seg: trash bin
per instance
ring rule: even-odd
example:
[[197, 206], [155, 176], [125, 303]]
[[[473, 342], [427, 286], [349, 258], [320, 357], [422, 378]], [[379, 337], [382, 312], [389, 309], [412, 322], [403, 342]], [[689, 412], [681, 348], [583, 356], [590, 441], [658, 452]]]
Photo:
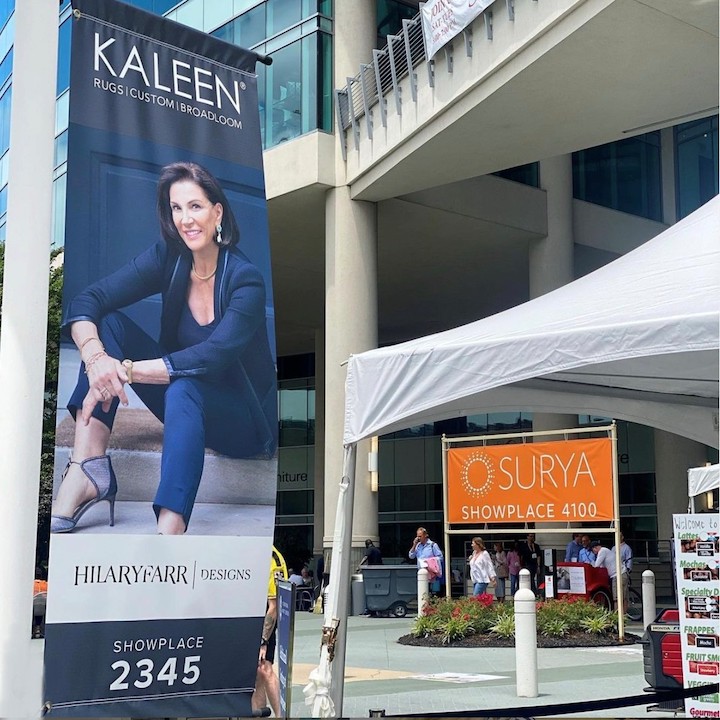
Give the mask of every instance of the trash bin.
[[352, 601], [351, 606], [351, 614], [354, 616], [362, 615], [365, 613], [366, 605], [363, 575], [359, 574], [353, 574], [351, 582], [351, 597]]
[[417, 567], [413, 565], [384, 566], [363, 566], [361, 570], [364, 578], [367, 611], [398, 617], [404, 617], [410, 609], [417, 611]]

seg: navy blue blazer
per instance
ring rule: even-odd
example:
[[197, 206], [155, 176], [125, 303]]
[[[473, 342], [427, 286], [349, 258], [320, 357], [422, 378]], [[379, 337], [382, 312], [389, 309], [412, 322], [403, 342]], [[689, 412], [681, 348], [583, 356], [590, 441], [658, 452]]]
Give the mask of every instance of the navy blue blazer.
[[163, 358], [171, 380], [183, 377], [197, 377], [212, 381], [226, 382], [240, 389], [248, 401], [258, 433], [265, 436], [264, 448], [269, 457], [276, 451], [278, 434], [276, 373], [267, 333], [265, 311], [266, 291], [261, 273], [239, 249], [232, 247], [220, 248], [214, 291], [214, 314], [219, 323], [205, 342], [183, 349], [178, 346], [177, 331], [182, 309], [186, 303], [191, 266], [191, 254], [170, 247], [165, 241], [160, 241], [114, 273], [92, 284], [73, 299], [69, 305], [63, 327], [68, 328], [74, 321], [87, 320], [97, 323], [106, 314], [158, 293], [162, 296], [161, 328], [159, 342], [165, 354]]

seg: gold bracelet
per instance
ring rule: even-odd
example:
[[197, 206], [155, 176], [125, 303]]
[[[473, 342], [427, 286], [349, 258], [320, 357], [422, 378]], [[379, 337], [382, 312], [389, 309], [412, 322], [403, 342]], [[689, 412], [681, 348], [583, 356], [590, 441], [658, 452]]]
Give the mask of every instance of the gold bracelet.
[[107, 355], [104, 349], [93, 354], [85, 363], [85, 374], [87, 375], [91, 366], [101, 357]]
[[80, 353], [88, 342], [95, 340], [100, 343], [102, 349], [104, 350], [104, 347], [102, 343], [99, 338], [100, 337], [95, 336], [91, 336], [87, 338], [80, 344], [79, 349]]
[[130, 359], [124, 359], [121, 364], [122, 364], [126, 371], [127, 377], [127, 383], [132, 385], [133, 381], [133, 361]]

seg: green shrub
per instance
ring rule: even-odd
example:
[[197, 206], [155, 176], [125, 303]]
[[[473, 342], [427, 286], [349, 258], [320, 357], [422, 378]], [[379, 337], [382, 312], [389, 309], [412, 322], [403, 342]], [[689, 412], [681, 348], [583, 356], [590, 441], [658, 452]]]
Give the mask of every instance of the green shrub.
[[570, 630], [569, 624], [565, 619], [558, 617], [552, 617], [545, 620], [542, 625], [538, 625], [538, 631], [543, 635], [549, 637], [562, 637], [568, 634]]
[[616, 613], [612, 613], [605, 610], [591, 617], [587, 617], [581, 621], [580, 625], [587, 633], [594, 634], [603, 634], [609, 631], [615, 627], [617, 619]]
[[500, 637], [505, 638], [515, 637], [515, 621], [514, 614], [505, 613], [498, 616], [497, 620], [490, 630], [494, 634]]
[[[515, 631], [514, 606], [513, 602], [495, 603], [490, 595], [475, 597], [465, 597], [457, 599], [431, 598], [425, 606], [426, 614], [414, 621], [411, 632], [416, 637], [436, 637], [446, 644], [476, 634], [491, 634], [508, 638], [513, 636]], [[538, 632], [544, 636], [559, 637], [578, 631], [597, 634], [608, 633], [616, 628], [617, 615], [595, 604], [576, 597], [567, 597], [560, 600], [552, 600], [536, 603]]]

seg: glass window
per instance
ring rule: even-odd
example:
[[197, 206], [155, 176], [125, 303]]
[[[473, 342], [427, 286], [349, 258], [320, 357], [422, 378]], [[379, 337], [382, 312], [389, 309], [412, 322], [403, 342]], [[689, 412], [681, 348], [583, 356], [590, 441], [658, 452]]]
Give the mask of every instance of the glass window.
[[56, 90], [57, 96], [69, 87], [70, 77], [70, 60], [71, 32], [72, 20], [68, 19], [60, 25], [58, 40], [58, 60]]
[[14, 12], [15, 0], [0, 0], [0, 28], [4, 26], [10, 16]]
[[12, 88], [10, 85], [0, 99], [0, 152], [4, 152], [9, 146], [10, 124], [10, 115]]
[[330, 0], [302, 0], [302, 17], [305, 18], [317, 13], [330, 17], [332, 16], [332, 9]]
[[308, 418], [307, 405], [307, 390], [303, 389], [292, 390], [284, 389], [279, 392], [280, 406], [280, 445], [286, 446], [308, 445], [307, 422]]
[[315, 33], [301, 40], [302, 62], [301, 61], [302, 77], [299, 93], [301, 98], [301, 132], [305, 133], [318, 127], [319, 92], [322, 88], [320, 78], [318, 74], [318, 47], [319, 33]]
[[54, 167], [58, 167], [67, 161], [67, 142], [68, 132], [64, 130], [55, 140]]
[[0, 64], [0, 87], [4, 84], [10, 75], [12, 71], [13, 53], [12, 47], [8, 53]]
[[57, 98], [56, 104], [55, 127], [55, 134], [58, 135], [68, 128], [69, 122], [69, 90], [67, 90]]
[[539, 164], [536, 162], [529, 164], [507, 169], [492, 174], [506, 179], [535, 187], [539, 187]]
[[265, 27], [266, 23], [266, 5], [262, 4], [238, 18], [234, 21], [235, 27], [235, 43], [242, 47], [249, 48], [261, 42], [265, 39], [266, 35]]
[[278, 493], [277, 512], [280, 515], [288, 515], [313, 514], [313, 491], [287, 491]]
[[204, 0], [189, 0], [184, 4], [179, 6], [176, 11], [176, 21], [197, 29], [202, 29], [203, 25], [203, 8]]
[[302, 133], [301, 113], [302, 105], [301, 60], [301, 42], [295, 42], [273, 53], [273, 64], [266, 68], [267, 85], [266, 90], [267, 114], [266, 121], [266, 147], [270, 147], [298, 136]]
[[67, 175], [63, 174], [54, 181], [53, 186], [53, 202], [52, 213], [53, 223], [51, 243], [53, 247], [64, 247], [66, 196], [66, 183]]
[[204, 21], [203, 28], [206, 32], [219, 26], [233, 16], [233, 0], [214, 0], [210, 1], [206, 0], [204, 4]]
[[388, 35], [396, 35], [402, 31], [402, 19], [411, 19], [418, 14], [418, 8], [416, 3], [408, 2], [404, 2], [401, 0], [377, 0], [377, 48], [383, 48], [387, 43], [386, 39]]
[[662, 220], [661, 185], [660, 132], [656, 131], [635, 137], [580, 151], [573, 154], [573, 192], [575, 198], [621, 211], [655, 220]]
[[270, 37], [300, 22], [302, 18], [302, 5], [296, 0], [292, 3], [287, 0], [269, 0], [266, 4], [267, 8], [267, 37]]
[[320, 66], [318, 70], [317, 84], [323, 89], [320, 96], [320, 107], [319, 111], [320, 115], [318, 126], [319, 128], [328, 132], [332, 132], [334, 113], [333, 107], [332, 66], [332, 35], [322, 32], [319, 35], [319, 48]]
[[676, 168], [676, 198], [678, 218], [683, 218], [718, 194], [718, 116], [680, 125], [674, 128]]

